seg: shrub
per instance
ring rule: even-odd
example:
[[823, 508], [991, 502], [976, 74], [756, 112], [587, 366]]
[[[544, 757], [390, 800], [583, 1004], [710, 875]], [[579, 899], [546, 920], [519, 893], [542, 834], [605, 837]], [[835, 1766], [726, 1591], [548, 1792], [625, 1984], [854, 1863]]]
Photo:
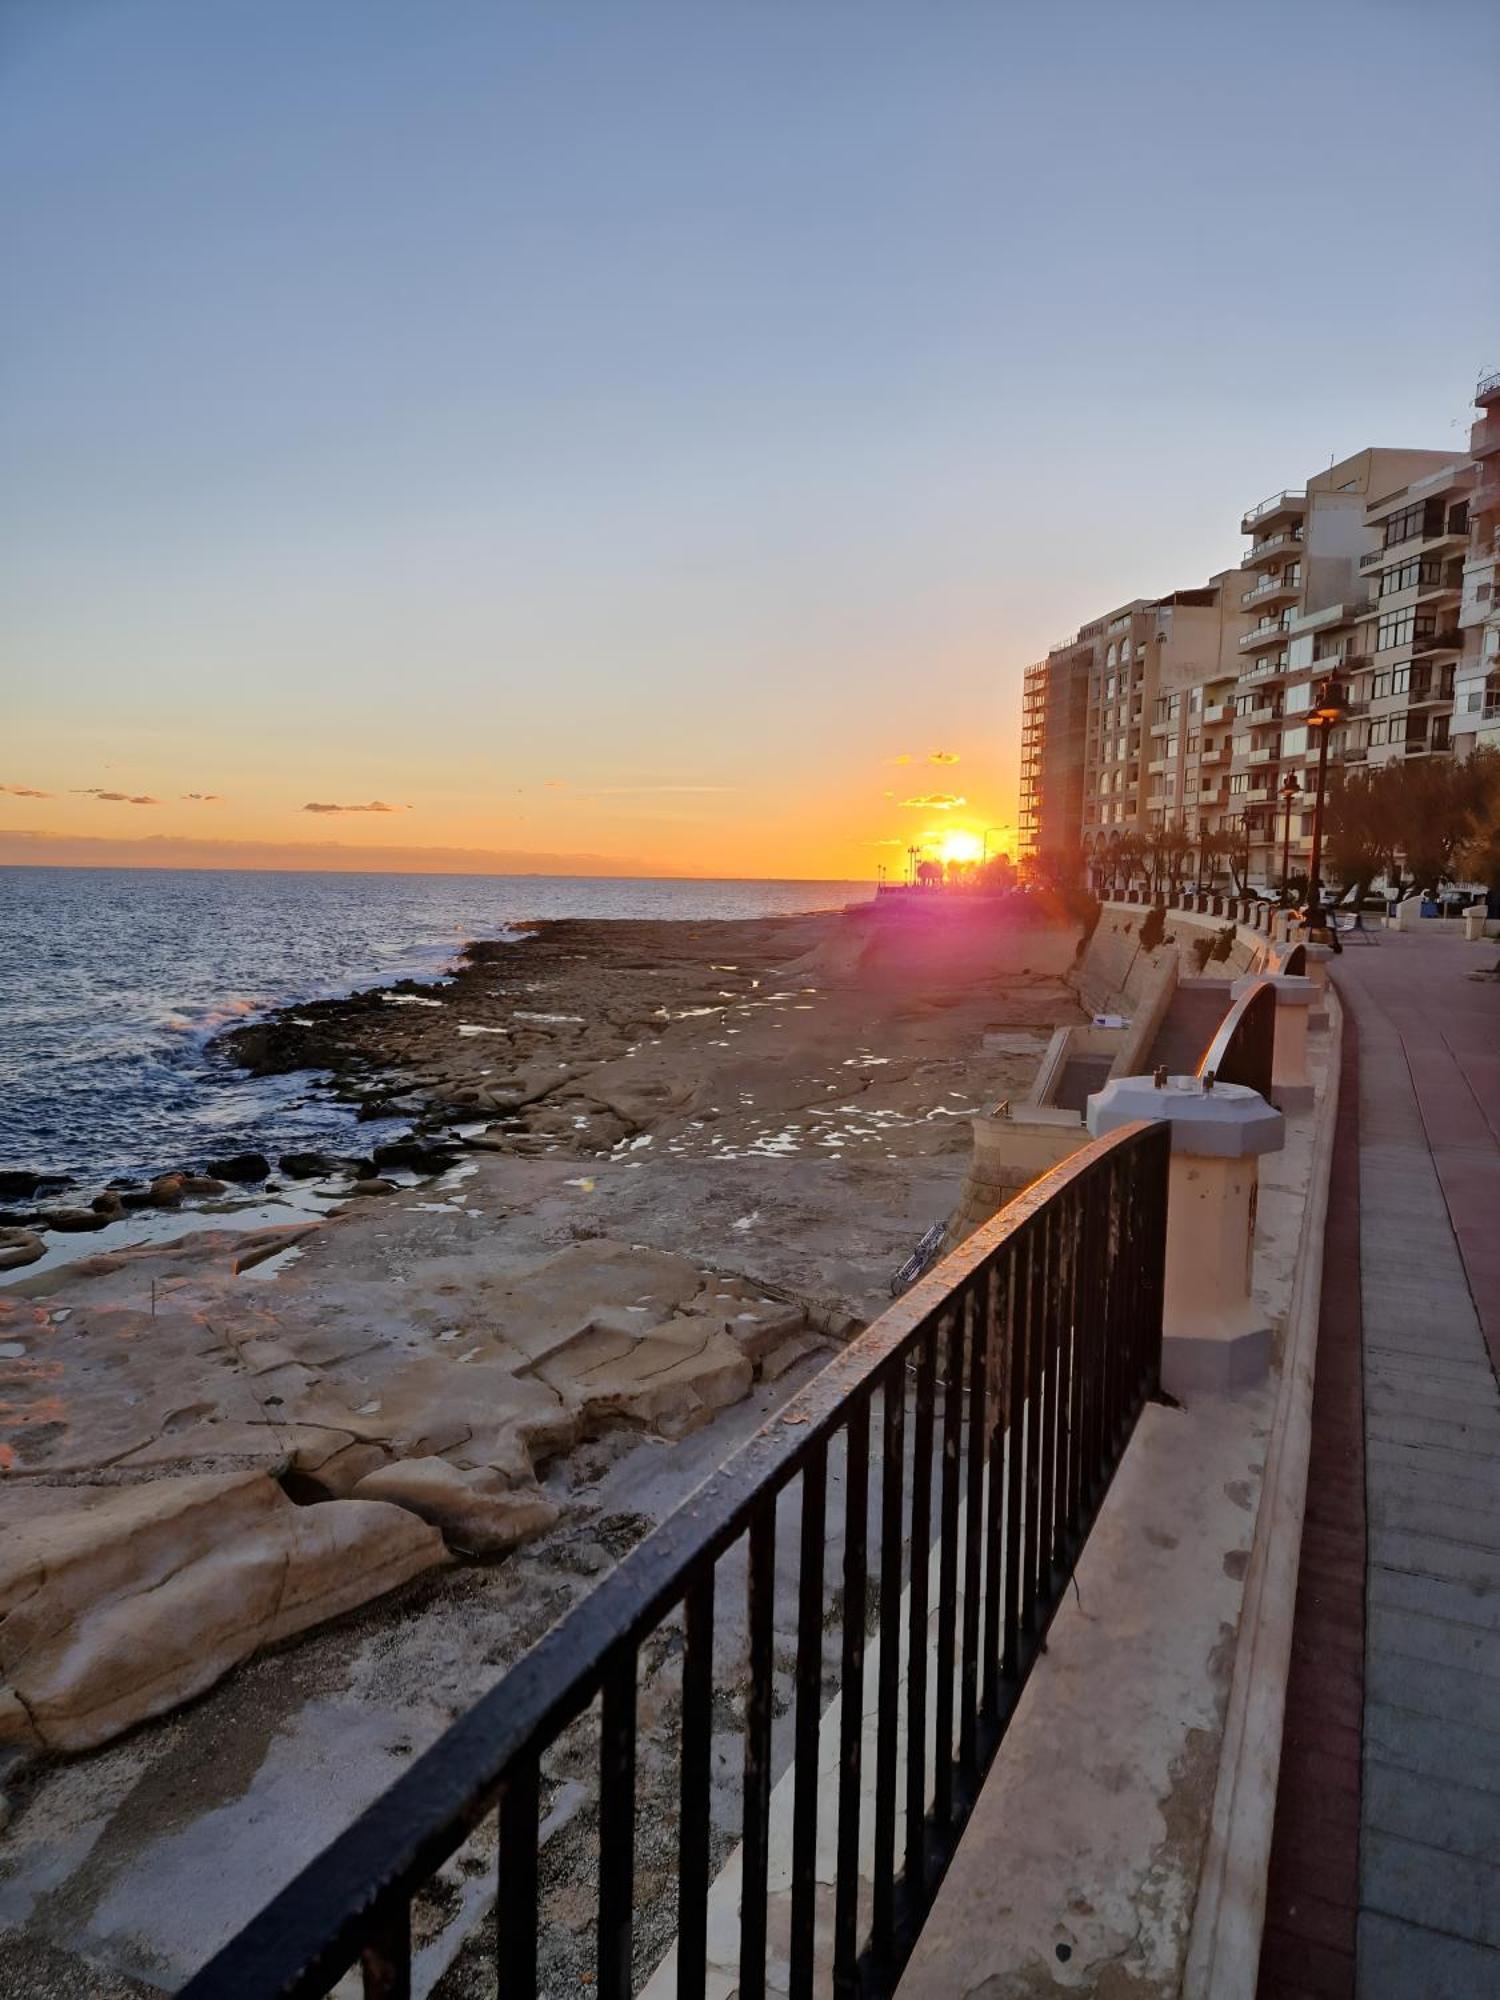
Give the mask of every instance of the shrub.
[[1142, 923], [1140, 935], [1140, 948], [1151, 953], [1163, 942], [1165, 931], [1165, 914], [1161, 906], [1152, 906]]

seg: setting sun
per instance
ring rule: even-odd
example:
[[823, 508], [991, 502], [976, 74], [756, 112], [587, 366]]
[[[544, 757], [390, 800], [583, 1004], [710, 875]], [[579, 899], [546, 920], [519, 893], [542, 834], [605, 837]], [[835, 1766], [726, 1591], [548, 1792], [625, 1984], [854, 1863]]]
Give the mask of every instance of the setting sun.
[[943, 834], [939, 847], [939, 857], [945, 863], [969, 863], [982, 860], [984, 851], [983, 841], [976, 833], [963, 829], [952, 829]]

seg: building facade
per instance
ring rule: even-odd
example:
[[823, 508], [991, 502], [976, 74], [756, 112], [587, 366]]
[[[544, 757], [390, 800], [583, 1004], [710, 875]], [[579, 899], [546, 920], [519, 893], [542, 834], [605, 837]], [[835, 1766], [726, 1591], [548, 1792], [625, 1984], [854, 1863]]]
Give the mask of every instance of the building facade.
[[1350, 706], [1327, 743], [1330, 769], [1378, 766], [1399, 758], [1462, 755], [1484, 742], [1500, 747], [1500, 379], [1499, 374], [1480, 383], [1469, 452], [1368, 448], [1247, 509], [1239, 526], [1250, 542], [1238, 565], [1197, 588], [1124, 604], [1085, 625], [1027, 673], [1023, 699], [1022, 846], [1028, 853], [1083, 844], [1098, 879], [1111, 873], [1103, 859], [1128, 836], [1148, 847], [1166, 832], [1195, 847], [1209, 834], [1234, 853], [1234, 874], [1252, 888], [1274, 890], [1309, 867], [1318, 736], [1307, 720], [1321, 682], [1336, 669]]
[[1083, 814], [1084, 739], [1092, 648], [1074, 646], [1055, 650], [1026, 671], [1024, 681], [1020, 784], [1019, 849], [1023, 857], [1077, 848]]
[[1455, 666], [1455, 694], [1452, 729], [1455, 750], [1463, 755], [1481, 746], [1500, 750], [1500, 372], [1480, 380], [1474, 397], [1481, 414], [1471, 430], [1470, 451], [1475, 477], [1470, 494], [1469, 532], [1457, 621], [1462, 637], [1462, 649]]

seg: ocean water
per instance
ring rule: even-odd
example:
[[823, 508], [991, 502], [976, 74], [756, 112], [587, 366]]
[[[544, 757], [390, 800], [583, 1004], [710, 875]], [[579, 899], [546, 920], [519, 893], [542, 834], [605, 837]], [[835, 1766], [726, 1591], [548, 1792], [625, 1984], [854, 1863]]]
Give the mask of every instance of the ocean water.
[[230, 1150], [352, 1145], [353, 1114], [314, 1091], [309, 1077], [248, 1079], [209, 1048], [218, 1030], [276, 1004], [336, 995], [403, 976], [437, 977], [469, 939], [498, 937], [529, 918], [735, 918], [826, 909], [869, 895], [868, 884], [33, 868], [0, 868], [0, 1166], [71, 1174], [90, 1189], [115, 1175], [143, 1175]]

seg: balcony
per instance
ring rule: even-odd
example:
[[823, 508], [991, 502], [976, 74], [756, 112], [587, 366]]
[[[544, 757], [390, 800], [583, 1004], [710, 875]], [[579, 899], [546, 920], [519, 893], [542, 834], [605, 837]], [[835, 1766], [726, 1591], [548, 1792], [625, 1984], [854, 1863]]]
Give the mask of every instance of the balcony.
[[1441, 573], [1429, 580], [1421, 580], [1415, 587], [1414, 603], [1429, 605], [1437, 604], [1449, 599], [1458, 600], [1462, 594], [1462, 566], [1456, 562], [1442, 567]]
[[1455, 625], [1424, 635], [1416, 635], [1411, 643], [1414, 656], [1442, 652], [1460, 652], [1464, 643], [1462, 631]]
[[1359, 559], [1359, 569], [1364, 572], [1382, 567], [1388, 560], [1388, 552], [1384, 545], [1365, 552]]
[[1281, 516], [1293, 517], [1303, 514], [1306, 506], [1306, 495], [1303, 489], [1285, 489], [1259, 502], [1242, 516], [1241, 533], [1251, 534], [1258, 524], [1266, 524]]
[[1301, 588], [1301, 577], [1292, 579], [1282, 575], [1266, 575], [1251, 589], [1241, 594], [1241, 608], [1249, 609], [1279, 601], [1289, 602], [1295, 599]]
[[1222, 745], [1218, 748], [1206, 749], [1201, 753], [1200, 764], [1205, 767], [1216, 766], [1227, 764], [1230, 757], [1230, 753], [1227, 747]]
[[1500, 414], [1496, 414], [1473, 426], [1470, 439], [1470, 452], [1477, 459], [1483, 459], [1500, 451]]
[[1278, 745], [1252, 750], [1246, 761], [1250, 768], [1255, 769], [1280, 761], [1280, 749]]
[[1473, 400], [1477, 406], [1488, 407], [1491, 403], [1500, 402], [1500, 370], [1480, 378], [1475, 390]]
[[1257, 542], [1242, 556], [1241, 568], [1249, 569], [1280, 554], [1300, 549], [1304, 533], [1299, 525], [1275, 533]]
[[1270, 787], [1262, 785], [1250, 789], [1238, 796], [1248, 805], [1264, 804], [1270, 801], [1272, 794]]
[[1290, 622], [1284, 618], [1263, 623], [1241, 637], [1238, 642], [1239, 651], [1247, 651], [1279, 643], [1287, 634]]
[[1167, 758], [1163, 757], [1150, 761], [1147, 766], [1148, 774], [1152, 776], [1163, 774], [1171, 765], [1175, 765], [1175, 758]]

